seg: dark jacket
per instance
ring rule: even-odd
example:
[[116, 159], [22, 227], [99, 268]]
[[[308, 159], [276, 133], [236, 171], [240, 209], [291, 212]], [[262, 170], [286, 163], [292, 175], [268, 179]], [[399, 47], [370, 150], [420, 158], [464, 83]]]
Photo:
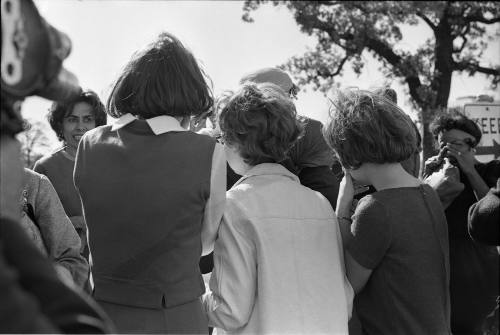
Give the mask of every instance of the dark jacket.
[[95, 303], [89, 298], [71, 289], [61, 282], [50, 261], [40, 253], [18, 223], [13, 221], [2, 218], [0, 222], [0, 333], [109, 333], [114, 331], [109, 320]]
[[173, 131], [155, 135], [145, 120], [137, 120], [114, 132], [110, 126], [99, 127], [86, 133], [79, 146], [75, 169], [75, 183], [82, 199], [85, 219], [89, 228], [90, 245], [94, 262], [93, 270], [95, 285], [94, 296], [97, 300], [139, 308], [157, 309], [174, 307], [197, 299], [206, 290], [197, 264], [201, 254], [201, 228], [206, 203], [210, 193], [211, 170], [215, 141], [207, 136], [181, 131]]
[[471, 237], [475, 240], [482, 243], [494, 246], [500, 246], [500, 240], [499, 230], [500, 222], [500, 177], [497, 181], [496, 188], [492, 188], [486, 196], [471, 206], [469, 210], [468, 225], [468, 230]]

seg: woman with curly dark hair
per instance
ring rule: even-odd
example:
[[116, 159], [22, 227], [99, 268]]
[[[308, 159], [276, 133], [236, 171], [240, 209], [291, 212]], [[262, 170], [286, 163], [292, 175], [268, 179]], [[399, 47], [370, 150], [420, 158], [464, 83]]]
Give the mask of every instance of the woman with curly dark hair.
[[235, 172], [243, 176], [227, 193], [227, 204], [214, 249], [214, 268], [210, 282], [211, 291], [204, 296], [205, 309], [211, 324], [230, 332], [256, 334], [285, 333], [313, 333], [346, 334], [352, 296], [352, 290], [345, 276], [341, 238], [332, 207], [324, 196], [300, 184], [299, 178], [280, 164], [303, 131], [303, 124], [298, 121], [295, 108], [287, 93], [274, 84], [258, 84], [250, 83], [244, 85], [228, 99], [218, 118], [228, 163]]
[[74, 186], [73, 179], [73, 173], [77, 149], [81, 138], [86, 132], [95, 128], [106, 124], [107, 116], [104, 106], [95, 92], [88, 90], [83, 92], [80, 96], [68, 102], [62, 103], [55, 102], [52, 106], [47, 116], [49, 122], [52, 128], [63, 145], [60, 149], [50, 154], [43, 157], [34, 164], [34, 171], [47, 176], [54, 187], [62, 203], [66, 213], [71, 220], [81, 239], [81, 251], [84, 257], [89, 260], [89, 253], [87, 239], [87, 230], [83, 217], [80, 199]]

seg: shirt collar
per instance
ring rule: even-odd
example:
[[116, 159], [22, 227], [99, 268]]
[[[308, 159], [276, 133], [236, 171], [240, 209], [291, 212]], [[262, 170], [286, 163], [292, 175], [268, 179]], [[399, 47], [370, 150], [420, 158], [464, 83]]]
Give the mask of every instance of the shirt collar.
[[[184, 131], [188, 130], [181, 126], [179, 121], [175, 118], [171, 116], [165, 115], [158, 116], [145, 120], [148, 124], [155, 135], [157, 135], [172, 131]], [[127, 113], [119, 118], [113, 125], [111, 129], [113, 131], [119, 130], [137, 119], [136, 117], [129, 113]]]
[[263, 163], [255, 166], [246, 172], [244, 176], [237, 181], [234, 186], [235, 186], [243, 182], [244, 180], [253, 176], [266, 175], [278, 175], [287, 177], [295, 181], [300, 183], [299, 178], [294, 174], [280, 164], [276, 163]]

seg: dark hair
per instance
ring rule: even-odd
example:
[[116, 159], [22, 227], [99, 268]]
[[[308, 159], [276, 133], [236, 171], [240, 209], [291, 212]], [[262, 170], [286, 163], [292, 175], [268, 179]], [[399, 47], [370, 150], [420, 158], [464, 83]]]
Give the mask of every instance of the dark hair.
[[107, 120], [107, 115], [103, 104], [96, 93], [90, 90], [86, 90], [75, 98], [67, 102], [62, 103], [60, 102], [54, 102], [51, 107], [47, 116], [50, 125], [58, 137], [59, 140], [64, 141], [62, 126], [64, 117], [70, 114], [77, 103], [83, 102], [88, 104], [91, 106], [95, 121], [96, 127], [98, 126], [105, 125]]
[[470, 147], [474, 147], [480, 142], [482, 135], [481, 130], [477, 124], [462, 113], [456, 110], [452, 110], [443, 112], [437, 115], [430, 125], [430, 130], [433, 135], [436, 141], [440, 132], [447, 131], [454, 129], [460, 130], [469, 134], [475, 138], [475, 143], [469, 143]]
[[298, 120], [294, 104], [284, 91], [276, 85], [268, 83], [257, 84], [250, 83], [244, 85], [226, 101], [218, 117], [219, 124], [221, 129], [223, 141], [235, 146], [246, 163], [253, 166], [264, 162], [282, 162], [286, 157], [288, 152], [303, 132], [303, 124]]
[[196, 116], [208, 112], [213, 104], [212, 92], [206, 81], [207, 77], [198, 64], [191, 52], [186, 49], [176, 37], [168, 33], [164, 32], [152, 43], [142, 51], [134, 55], [114, 85], [107, 103], [107, 111], [113, 117], [119, 117], [128, 113], [146, 118], [150, 118], [161, 115], [180, 116]]
[[332, 105], [330, 112], [330, 119], [323, 131], [324, 138], [336, 153], [343, 167], [351, 169], [357, 169], [364, 163], [374, 163], [378, 164], [402, 162], [408, 158], [417, 151], [417, 145], [416, 128], [409, 116], [404, 113], [398, 106], [383, 96], [371, 92], [358, 90], [349, 90], [342, 92], [338, 92], [337, 96]]

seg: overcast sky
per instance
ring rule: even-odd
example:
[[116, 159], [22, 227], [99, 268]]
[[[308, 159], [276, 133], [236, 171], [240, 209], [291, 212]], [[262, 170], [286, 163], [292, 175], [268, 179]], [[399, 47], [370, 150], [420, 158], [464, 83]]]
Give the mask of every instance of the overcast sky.
[[[35, 0], [36, 5], [45, 19], [71, 38], [73, 46], [72, 52], [64, 66], [76, 74], [82, 86], [96, 91], [105, 102], [111, 85], [133, 53], [155, 39], [161, 31], [167, 31], [177, 36], [193, 53], [212, 80], [215, 93], [236, 87], [238, 81], [244, 74], [259, 68], [284, 64], [291, 56], [300, 55], [315, 44], [314, 39], [300, 32], [291, 14], [286, 8], [266, 5], [252, 13], [255, 23], [247, 23], [241, 20], [243, 2], [237, 1], [113, 1]], [[363, 57], [368, 62], [358, 79], [349, 68], [338, 81], [344, 87], [355, 86], [363, 89], [384, 84], [386, 80], [378, 70], [379, 65], [368, 54]], [[486, 94], [494, 95], [496, 100], [500, 100], [500, 93], [491, 91], [485, 77], [478, 75], [477, 77], [455, 76], [451, 87], [450, 103], [460, 96]], [[320, 93], [302, 89], [297, 102], [298, 113], [326, 122], [328, 113], [327, 99]], [[34, 97], [26, 100], [23, 106], [23, 117], [44, 121], [50, 101]], [[405, 29], [402, 47], [414, 49], [430, 35], [430, 30], [423, 25]], [[500, 41], [491, 41], [485, 56], [485, 65], [500, 58]], [[402, 86], [394, 82], [392, 86], [397, 92], [401, 101], [407, 100]], [[412, 115], [408, 104], [403, 103], [403, 108]]]

